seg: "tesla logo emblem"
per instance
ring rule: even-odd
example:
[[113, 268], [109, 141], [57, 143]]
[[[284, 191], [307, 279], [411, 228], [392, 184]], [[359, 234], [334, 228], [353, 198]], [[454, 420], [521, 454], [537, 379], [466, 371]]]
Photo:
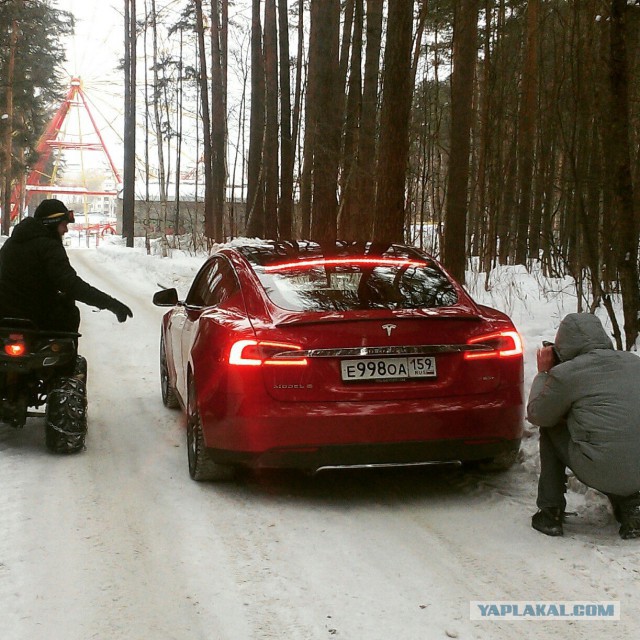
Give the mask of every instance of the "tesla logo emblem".
[[394, 324], [384, 324], [386, 325], [382, 325], [382, 329], [386, 331], [388, 337], [390, 337], [393, 329], [397, 328], [398, 327]]

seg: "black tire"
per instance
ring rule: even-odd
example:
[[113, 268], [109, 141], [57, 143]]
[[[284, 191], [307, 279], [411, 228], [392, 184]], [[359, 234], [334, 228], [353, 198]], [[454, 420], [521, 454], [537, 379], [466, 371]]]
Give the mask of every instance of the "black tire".
[[87, 430], [87, 409], [86, 386], [83, 381], [72, 378], [61, 378], [52, 390], [48, 393], [46, 416], [45, 439], [47, 448], [54, 453], [66, 454], [75, 453], [84, 450]]
[[221, 481], [230, 480], [234, 477], [236, 469], [231, 465], [220, 464], [211, 460], [205, 446], [195, 390], [195, 386], [192, 379], [189, 382], [187, 417], [187, 446], [189, 474], [192, 479], [198, 481]]
[[464, 463], [465, 468], [470, 469], [477, 470], [481, 472], [498, 473], [507, 471], [512, 468], [514, 464], [518, 461], [519, 455], [519, 449], [506, 451], [492, 458], [484, 459]]
[[88, 369], [87, 360], [83, 356], [77, 355], [74, 370], [72, 377], [82, 381], [87, 385]]
[[175, 388], [171, 382], [170, 376], [167, 363], [165, 346], [163, 336], [160, 343], [160, 367], [161, 389], [163, 403], [166, 407], [174, 409], [179, 407], [179, 403]]

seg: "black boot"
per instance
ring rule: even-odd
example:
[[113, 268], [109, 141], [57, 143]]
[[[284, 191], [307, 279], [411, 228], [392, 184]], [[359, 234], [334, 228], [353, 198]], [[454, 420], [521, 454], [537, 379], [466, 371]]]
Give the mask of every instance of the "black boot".
[[640, 538], [640, 493], [636, 493], [623, 499], [618, 506], [620, 527], [619, 534], [622, 539], [629, 539]]
[[563, 509], [557, 508], [549, 508], [541, 508], [537, 513], [533, 515], [531, 523], [533, 528], [542, 533], [549, 536], [563, 536], [563, 528], [562, 524], [563, 518]]

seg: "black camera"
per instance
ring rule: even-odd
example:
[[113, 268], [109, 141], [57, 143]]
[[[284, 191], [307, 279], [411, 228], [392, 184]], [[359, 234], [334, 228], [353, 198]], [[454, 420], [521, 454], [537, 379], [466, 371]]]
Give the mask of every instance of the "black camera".
[[545, 347], [551, 347], [553, 351], [554, 357], [554, 366], [560, 363], [561, 361], [554, 343], [549, 341], [543, 340], [542, 342], [542, 346]]

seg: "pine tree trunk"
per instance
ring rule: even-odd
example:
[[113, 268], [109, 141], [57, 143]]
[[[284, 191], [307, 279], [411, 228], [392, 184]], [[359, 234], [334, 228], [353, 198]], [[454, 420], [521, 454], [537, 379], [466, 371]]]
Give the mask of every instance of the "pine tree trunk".
[[638, 225], [634, 208], [634, 199], [631, 166], [630, 140], [629, 83], [628, 58], [626, 44], [626, 20], [629, 9], [626, 0], [612, 0], [610, 22], [610, 41], [611, 125], [610, 134], [613, 157], [611, 166], [616, 184], [614, 199], [614, 205], [619, 218], [619, 242], [618, 265], [623, 301], [625, 338], [627, 350], [634, 348], [638, 333], [639, 292], [638, 287]]
[[355, 191], [356, 197], [351, 216], [351, 237], [355, 240], [365, 241], [372, 239], [373, 225], [373, 214], [375, 207], [375, 182], [377, 143], [376, 128], [378, 112], [378, 90], [381, 46], [382, 28], [383, 0], [367, 0], [366, 8], [366, 47], [362, 103], [355, 174]]
[[[318, 78], [310, 61], [318, 58], [318, 42], [317, 29], [311, 29], [309, 37], [309, 49], [306, 73], [307, 79], [307, 85], [305, 101], [305, 119], [303, 149], [303, 162], [300, 183], [301, 237], [307, 239], [311, 237], [311, 214], [313, 195], [313, 171], [317, 122], [317, 108]], [[318, 3], [311, 3], [311, 22], [318, 19], [314, 17], [318, 10]], [[298, 34], [299, 39], [303, 34], [300, 22]], [[300, 1], [300, 11], [302, 11], [304, 2]]]
[[293, 236], [292, 224], [293, 216], [293, 187], [294, 141], [291, 130], [291, 101], [289, 39], [288, 29], [287, 0], [278, 0], [278, 19], [280, 63], [280, 100], [281, 162], [280, 197], [278, 207], [278, 237], [283, 240], [290, 240]]
[[213, 238], [215, 234], [213, 219], [213, 189], [212, 178], [213, 174], [212, 161], [212, 147], [211, 124], [207, 67], [205, 41], [204, 19], [202, 5], [202, 0], [194, 0], [196, 12], [196, 27], [198, 43], [199, 71], [199, 82], [203, 136], [204, 182], [205, 186], [204, 201], [204, 234], [206, 238]]
[[402, 242], [404, 238], [405, 208], [405, 185], [409, 146], [409, 127], [413, 88], [413, 76], [411, 63], [413, 18], [413, 2], [403, 1], [390, 2], [389, 9], [387, 39], [385, 50], [383, 92], [381, 112], [381, 125], [377, 188], [374, 227], [374, 239], [378, 242]]
[[[298, 27], [297, 31], [298, 43], [296, 62], [295, 87], [292, 120], [292, 143], [293, 147], [300, 146], [298, 141], [301, 118], [302, 104], [302, 83], [304, 28], [304, 0], [299, 0], [298, 9]], [[292, 215], [293, 219], [292, 226], [292, 233], [293, 237], [309, 237], [300, 234], [296, 231], [301, 227], [300, 221], [297, 217]], [[292, 173], [295, 162], [295, 152], [292, 158]]]
[[[223, 64], [226, 57], [226, 52], [223, 53], [223, 41], [218, 0], [214, 0], [211, 6], [211, 67], [212, 89], [212, 119], [211, 123], [212, 169], [213, 223], [213, 239], [219, 242], [224, 241], [223, 225], [227, 170], [226, 159], [226, 86], [224, 81], [225, 75]], [[228, 0], [222, 0], [224, 5]]]
[[311, 31], [316, 33], [317, 46], [315, 59], [309, 58], [309, 75], [316, 75], [318, 91], [316, 97], [317, 108], [316, 127], [316, 143], [314, 147], [312, 213], [311, 226], [311, 238], [319, 242], [326, 243], [335, 242], [337, 231], [337, 183], [341, 127], [341, 109], [342, 101], [337, 92], [340, 86], [339, 67], [340, 4], [339, 0], [312, 0], [312, 5], [317, 5], [316, 11], [312, 11]]
[[353, 205], [355, 198], [355, 171], [356, 157], [362, 98], [362, 77], [361, 73], [362, 59], [363, 0], [355, 0], [354, 27], [352, 50], [344, 130], [343, 142], [341, 182], [341, 199], [338, 223], [338, 234], [341, 239], [350, 239], [355, 237], [355, 230], [352, 225], [353, 217]]
[[515, 264], [525, 264], [528, 256], [528, 234], [531, 209], [535, 133], [538, 65], [538, 48], [539, 0], [529, 0], [527, 4], [527, 33], [522, 78], [522, 97], [521, 101], [518, 150], [519, 164], [519, 189], [518, 220]]
[[246, 232], [249, 237], [264, 237], [264, 188], [263, 165], [263, 153], [265, 118], [265, 86], [264, 63], [262, 51], [262, 31], [260, 17], [260, 0], [252, 0], [251, 57], [251, 106], [249, 156], [248, 165], [247, 218]]
[[279, 192], [278, 171], [278, 70], [276, 8], [276, 0], [266, 0], [265, 7], [264, 42], [265, 78], [265, 137], [264, 160], [265, 188], [265, 237], [274, 239], [278, 238], [277, 217], [278, 198]]
[[[4, 159], [2, 193], [2, 221], [1, 226], [3, 235], [8, 236], [10, 231], [11, 213], [11, 201], [13, 178], [13, 145], [14, 113], [13, 101], [14, 79], [16, 49], [19, 31], [18, 24], [15, 19], [11, 26], [6, 83], [6, 109], [4, 113], [6, 117], [3, 122], [5, 128], [4, 145]], [[15, 207], [20, 207], [18, 202]]]
[[477, 55], [477, 42], [478, 0], [459, 0], [456, 5], [454, 25], [453, 70], [451, 81], [451, 145], [445, 226], [443, 259], [446, 266], [459, 281], [464, 281], [466, 254], [465, 244], [467, 216], [470, 143], [470, 132], [473, 114], [472, 107], [474, 73]]

